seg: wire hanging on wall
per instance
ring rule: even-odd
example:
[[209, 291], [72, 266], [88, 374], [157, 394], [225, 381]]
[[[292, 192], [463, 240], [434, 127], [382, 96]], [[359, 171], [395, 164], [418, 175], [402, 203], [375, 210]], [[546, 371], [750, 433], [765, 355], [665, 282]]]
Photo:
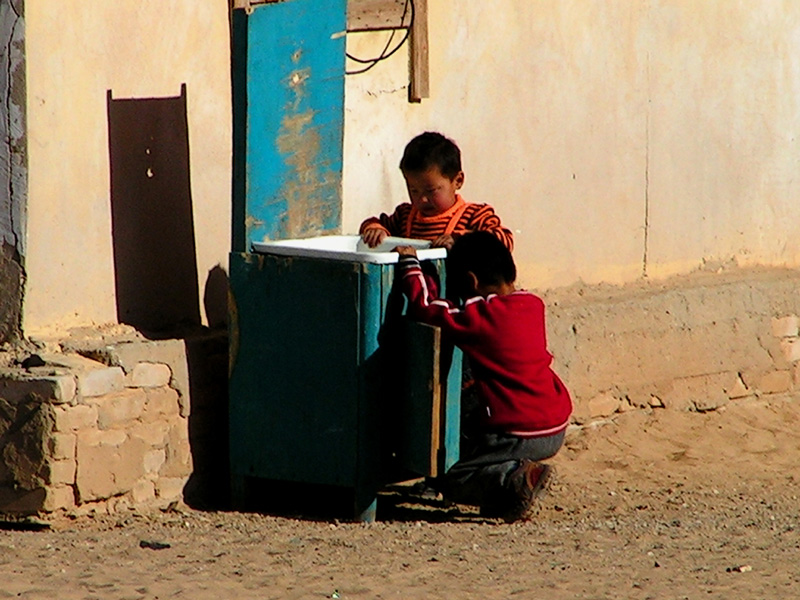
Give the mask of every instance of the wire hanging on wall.
[[357, 63], [367, 65], [366, 67], [352, 71], [345, 71], [345, 75], [355, 75], [367, 72], [380, 62], [387, 59], [396, 53], [405, 43], [408, 39], [414, 22], [415, 13], [414, 0], [406, 0], [404, 6], [399, 28], [403, 28], [403, 23], [410, 9], [410, 21], [408, 26], [402, 39], [395, 47], [388, 51], [397, 30], [393, 29], [382, 51], [377, 57], [368, 59], [362, 59], [346, 53], [347, 58]]

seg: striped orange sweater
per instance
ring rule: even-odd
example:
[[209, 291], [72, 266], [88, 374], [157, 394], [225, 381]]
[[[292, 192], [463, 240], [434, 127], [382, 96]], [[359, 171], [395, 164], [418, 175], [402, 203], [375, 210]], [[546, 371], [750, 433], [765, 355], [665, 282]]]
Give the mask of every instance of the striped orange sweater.
[[502, 225], [500, 219], [490, 205], [477, 203], [466, 203], [460, 195], [456, 195], [456, 203], [444, 213], [426, 217], [413, 210], [410, 203], [401, 203], [390, 216], [384, 213], [377, 217], [370, 217], [361, 224], [359, 231], [361, 235], [366, 229], [377, 227], [384, 229], [388, 235], [416, 239], [433, 240], [444, 234], [450, 221], [466, 205], [453, 230], [454, 237], [471, 231], [488, 231], [498, 237], [509, 250], [513, 250], [513, 233]]

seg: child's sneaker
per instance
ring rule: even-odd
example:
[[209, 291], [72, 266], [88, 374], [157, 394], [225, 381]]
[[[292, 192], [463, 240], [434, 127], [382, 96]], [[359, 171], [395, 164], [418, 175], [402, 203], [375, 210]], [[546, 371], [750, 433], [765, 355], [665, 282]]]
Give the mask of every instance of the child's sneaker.
[[529, 520], [535, 513], [535, 501], [547, 487], [554, 473], [554, 467], [547, 464], [534, 462], [529, 460], [522, 460], [520, 465], [509, 477], [510, 490], [516, 495], [512, 505], [501, 517], [507, 522], [522, 520]]

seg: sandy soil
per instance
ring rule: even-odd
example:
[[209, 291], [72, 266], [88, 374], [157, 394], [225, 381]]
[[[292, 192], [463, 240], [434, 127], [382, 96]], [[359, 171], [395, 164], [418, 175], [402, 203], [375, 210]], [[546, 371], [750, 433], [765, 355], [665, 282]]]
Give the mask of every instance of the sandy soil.
[[241, 599], [514, 598], [735, 599], [800, 597], [800, 434], [800, 397], [736, 402], [721, 410], [699, 414], [663, 410], [623, 413], [603, 424], [570, 433], [568, 444], [555, 459], [559, 479], [543, 500], [536, 521], [509, 525], [479, 518], [474, 509], [409, 500], [396, 492], [379, 499], [379, 522], [365, 524], [225, 512], [204, 512], [181, 507], [152, 513], [126, 513], [58, 520], [39, 531], [0, 530], [0, 598], [195, 599]]

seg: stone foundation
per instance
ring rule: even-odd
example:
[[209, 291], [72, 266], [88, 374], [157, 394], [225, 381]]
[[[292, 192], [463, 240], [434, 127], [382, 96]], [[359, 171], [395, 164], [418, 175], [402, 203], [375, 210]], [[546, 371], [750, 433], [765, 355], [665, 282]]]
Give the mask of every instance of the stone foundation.
[[[0, 513], [21, 514], [61, 511], [113, 510], [117, 505], [162, 506], [183, 498], [196, 507], [228, 507], [227, 338], [224, 331], [207, 332], [189, 339], [147, 340], [128, 334], [119, 338], [89, 329], [58, 343], [36, 340], [35, 352], [44, 364], [37, 366], [32, 351], [0, 364]], [[581, 287], [547, 292], [549, 346], [555, 357], [554, 366], [571, 390], [575, 403], [574, 423], [580, 425], [628, 410], [716, 410], [741, 399], [800, 393], [800, 271], [773, 269], [695, 275], [653, 285]]]
[[[55, 352], [52, 343], [28, 357], [24, 364], [0, 368], [0, 513], [13, 514], [100, 511], [113, 511], [119, 506], [164, 506], [183, 499], [193, 467], [190, 439], [190, 366], [187, 340], [158, 340], [127, 339], [109, 344], [86, 338], [61, 342]], [[223, 363], [214, 375], [218, 385], [210, 388], [225, 393], [226, 371]], [[225, 346], [224, 335], [211, 336]], [[227, 431], [219, 431], [219, 435], [227, 442]], [[227, 407], [227, 395], [218, 400]]]
[[584, 423], [626, 410], [660, 408], [701, 412], [720, 408], [737, 399], [800, 392], [800, 292], [800, 271], [781, 269], [735, 269], [720, 273], [698, 273], [663, 282], [614, 288], [601, 286], [575, 288], [547, 293], [549, 346], [555, 357], [554, 366], [574, 395], [575, 405], [574, 421]]

